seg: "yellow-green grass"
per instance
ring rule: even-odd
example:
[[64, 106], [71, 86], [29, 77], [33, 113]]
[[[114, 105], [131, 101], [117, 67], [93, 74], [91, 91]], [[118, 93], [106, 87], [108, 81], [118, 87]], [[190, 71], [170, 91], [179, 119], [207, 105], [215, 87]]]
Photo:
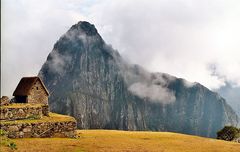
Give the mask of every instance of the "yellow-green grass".
[[[240, 144], [238, 143], [224, 141], [213, 139], [194, 136], [175, 133], [165, 132], [148, 132], [126, 131], [104, 130], [78, 130], [79, 138], [75, 139], [65, 138], [44, 138], [12, 139], [17, 145], [18, 151], [26, 152], [39, 152], [43, 151], [58, 152], [82, 152], [80, 151], [88, 152], [86, 151], [93, 152], [145, 152], [197, 152], [238, 152], [240, 149]], [[10, 148], [4, 147], [2, 151], [6, 151]]]
[[17, 124], [32, 123], [36, 123], [51, 122], [62, 122], [73, 121], [77, 121], [74, 118], [66, 115], [64, 115], [53, 113], [49, 113], [49, 116], [44, 116], [40, 119], [31, 119], [15, 120], [10, 121], [2, 120], [0, 121], [2, 125], [3, 124]]
[[8, 108], [18, 108], [33, 107], [40, 107], [43, 105], [41, 104], [36, 104], [22, 103], [12, 103], [14, 104], [5, 105], [7, 106], [2, 106], [0, 107], [1, 109]]

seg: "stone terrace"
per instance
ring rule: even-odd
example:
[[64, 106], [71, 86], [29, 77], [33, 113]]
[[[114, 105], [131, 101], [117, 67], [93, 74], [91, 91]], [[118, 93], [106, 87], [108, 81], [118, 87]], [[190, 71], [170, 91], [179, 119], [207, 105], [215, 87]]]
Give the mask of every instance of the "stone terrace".
[[43, 112], [43, 108], [41, 107], [44, 105], [38, 104], [33, 104], [35, 105], [29, 104], [9, 104], [11, 105], [3, 106], [0, 109], [0, 120], [12, 120], [29, 119], [38, 119], [42, 118], [43, 114], [44, 113], [48, 113], [48, 108], [44, 108], [45, 112]]
[[76, 133], [76, 120], [72, 117], [69, 116], [52, 113], [49, 112], [49, 110], [48, 105], [42, 104], [25, 104], [21, 103], [23, 104], [9, 104], [5, 106], [1, 106], [0, 111], [1, 114], [0, 119], [0, 128], [6, 131], [7, 133], [9, 138], [19, 138], [40, 137], [75, 137]]

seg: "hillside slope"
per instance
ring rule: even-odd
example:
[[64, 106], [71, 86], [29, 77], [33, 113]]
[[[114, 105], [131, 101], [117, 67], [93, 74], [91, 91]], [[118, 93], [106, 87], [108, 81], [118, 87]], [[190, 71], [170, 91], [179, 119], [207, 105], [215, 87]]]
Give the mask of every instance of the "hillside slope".
[[[167, 132], [133, 132], [129, 131], [97, 130], [79, 130], [78, 132], [80, 137], [78, 139], [56, 138], [42, 138], [16, 139], [12, 140], [17, 144], [18, 151], [25, 151], [32, 152], [41, 151], [62, 152], [66, 151], [73, 152], [82, 152], [80, 151], [89, 152], [87, 151], [96, 152], [105, 151], [112, 152], [110, 151], [119, 152], [125, 151], [138, 152], [177, 152], [236, 152], [240, 150], [240, 144], [236, 143], [206, 138], [194, 136], [180, 134]], [[7, 151], [9, 148], [4, 147], [3, 151]]]
[[129, 64], [122, 59], [118, 52], [105, 43], [93, 25], [87, 22], [80, 22], [74, 25], [58, 40], [41, 69], [39, 75], [43, 80], [51, 95], [49, 100], [51, 110], [57, 113], [67, 114], [76, 117], [79, 129], [106, 129], [139, 130], [166, 131], [185, 133], [209, 137], [215, 137], [217, 131], [227, 124], [231, 125], [235, 125], [238, 119], [236, 114], [223, 98], [198, 83], [190, 83], [185, 80], [174, 77], [164, 73], [151, 73], [139, 66]]

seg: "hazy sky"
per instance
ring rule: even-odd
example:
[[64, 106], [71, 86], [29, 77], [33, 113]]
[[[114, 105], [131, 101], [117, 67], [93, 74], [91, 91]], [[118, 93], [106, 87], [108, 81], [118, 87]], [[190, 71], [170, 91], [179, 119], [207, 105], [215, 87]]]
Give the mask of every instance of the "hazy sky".
[[226, 81], [230, 83], [235, 87], [240, 87], [240, 0], [157, 0], [90, 0], [2, 0], [2, 7], [1, 11], [2, 23], [1, 27], [2, 31], [1, 66], [2, 73], [1, 82], [1, 94], [10, 96], [15, 88], [21, 77], [37, 75], [42, 65], [45, 61], [53, 46], [60, 36], [66, 32], [71, 26], [81, 20], [85, 20], [94, 24], [105, 41], [116, 49], [130, 62], [140, 64], [150, 71], [156, 71], [168, 73], [178, 77], [182, 77], [192, 82], [196, 81], [201, 83], [211, 89], [217, 89], [224, 86]]

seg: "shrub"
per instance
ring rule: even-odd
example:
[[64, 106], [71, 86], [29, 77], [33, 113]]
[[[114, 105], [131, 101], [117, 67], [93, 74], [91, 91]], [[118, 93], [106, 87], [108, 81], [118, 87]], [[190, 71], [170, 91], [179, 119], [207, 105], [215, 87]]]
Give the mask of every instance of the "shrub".
[[10, 142], [8, 145], [8, 148], [9, 146], [12, 150], [16, 150], [17, 148], [16, 144], [14, 142]]
[[11, 140], [7, 137], [7, 132], [5, 130], [1, 129], [0, 130], [0, 146], [7, 146], [13, 150], [16, 150], [17, 149], [17, 145]]
[[32, 120], [36, 119], [38, 119], [42, 118], [38, 115], [34, 115], [36, 114], [32, 115], [31, 115], [26, 118]]
[[5, 130], [1, 129], [0, 130], [0, 136], [5, 136], [7, 133]]
[[231, 141], [239, 135], [240, 131], [238, 128], [231, 126], [225, 126], [224, 128], [217, 132], [217, 139], [223, 139], [221, 140]]

